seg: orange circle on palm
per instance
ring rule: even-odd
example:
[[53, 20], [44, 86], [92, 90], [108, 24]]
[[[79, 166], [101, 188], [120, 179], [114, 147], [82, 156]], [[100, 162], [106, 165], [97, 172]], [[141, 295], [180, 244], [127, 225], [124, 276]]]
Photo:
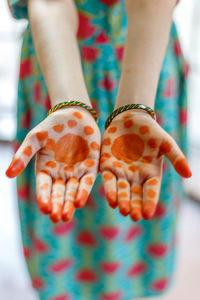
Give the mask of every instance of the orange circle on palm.
[[54, 151], [55, 160], [59, 162], [61, 162], [72, 165], [78, 162], [84, 161], [88, 156], [89, 152], [88, 142], [80, 136], [74, 134], [68, 133], [70, 134], [67, 134], [62, 137], [56, 142], [52, 139], [48, 139], [47, 142], [46, 146], [43, 148]]
[[141, 157], [143, 153], [145, 148], [143, 140], [136, 134], [127, 134], [119, 137], [115, 139], [112, 145], [111, 150], [112, 154], [118, 159], [123, 161], [127, 163], [132, 163], [130, 162], [136, 161]]

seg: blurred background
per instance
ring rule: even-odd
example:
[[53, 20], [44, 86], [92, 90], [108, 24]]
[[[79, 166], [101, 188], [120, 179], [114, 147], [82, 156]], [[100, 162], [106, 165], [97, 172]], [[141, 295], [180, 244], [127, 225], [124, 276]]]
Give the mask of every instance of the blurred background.
[[[16, 111], [17, 89], [17, 80], [19, 68], [19, 60], [22, 38], [22, 33], [26, 25], [26, 20], [17, 21], [12, 18], [8, 9], [6, 0], [1, 0], [0, 5], [0, 113], [0, 186], [1, 194], [0, 201], [1, 205], [0, 218], [0, 300], [38, 300], [33, 290], [26, 270], [22, 252], [17, 205], [16, 183], [16, 179], [9, 179], [5, 176], [5, 172], [12, 158], [13, 154], [10, 143], [15, 136], [16, 130]], [[173, 289], [169, 293], [162, 297], [156, 299], [171, 300], [196, 300], [200, 299], [200, 289], [199, 285], [200, 271], [200, 178], [200, 60], [200, 0], [182, 0], [173, 15], [177, 25], [183, 51], [185, 57], [190, 66], [189, 80], [188, 85], [188, 105], [189, 163], [193, 174], [192, 178], [184, 181], [185, 186], [188, 194], [188, 200], [182, 205], [178, 222], [178, 228], [179, 236], [178, 241], [176, 277], [176, 283]]]

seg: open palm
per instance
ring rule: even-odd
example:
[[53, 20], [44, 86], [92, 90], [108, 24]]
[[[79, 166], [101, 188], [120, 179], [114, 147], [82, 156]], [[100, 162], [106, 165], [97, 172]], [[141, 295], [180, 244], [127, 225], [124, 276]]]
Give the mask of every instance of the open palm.
[[113, 208], [119, 207], [120, 213], [126, 217], [129, 213], [132, 220], [137, 221], [143, 217], [147, 220], [151, 218], [154, 214], [159, 197], [162, 176], [163, 154], [167, 157], [173, 165], [176, 171], [183, 177], [190, 177], [191, 173], [184, 155], [173, 138], [154, 120], [146, 112], [124, 112], [116, 116], [105, 132], [103, 139], [101, 152], [100, 165], [106, 195], [109, 205]]
[[36, 180], [36, 195], [40, 210], [45, 214], [50, 214], [51, 221], [56, 222], [62, 219], [67, 222], [72, 219], [75, 209], [84, 207], [97, 175], [98, 170], [100, 146], [100, 133], [97, 125], [90, 113], [80, 108], [72, 108], [67, 107], [59, 110], [50, 115], [28, 133], [20, 147], [16, 153], [6, 173], [8, 177], [14, 177], [19, 175], [25, 168], [32, 157], [36, 154], [35, 170]]

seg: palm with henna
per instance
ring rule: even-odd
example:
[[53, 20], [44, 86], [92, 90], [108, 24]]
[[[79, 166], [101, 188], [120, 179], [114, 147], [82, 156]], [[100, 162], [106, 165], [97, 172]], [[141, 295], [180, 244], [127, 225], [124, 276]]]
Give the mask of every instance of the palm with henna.
[[7, 177], [16, 177], [25, 169], [32, 157], [36, 154], [35, 170], [36, 180], [36, 194], [39, 207], [42, 213], [46, 214], [50, 214], [50, 218], [53, 222], [57, 222], [61, 220], [68, 221], [72, 219], [75, 209], [83, 207], [86, 202], [98, 172], [100, 145], [100, 131], [93, 117], [85, 109], [69, 107], [60, 109], [51, 114], [29, 132], [13, 158], [12, 162], [6, 172]]
[[151, 218], [154, 214], [159, 197], [162, 176], [163, 154], [171, 162], [175, 170], [183, 177], [187, 178], [192, 175], [184, 155], [173, 138], [149, 115], [146, 112], [130, 111], [121, 113], [115, 117], [105, 132], [103, 137], [100, 162], [100, 168], [102, 175], [105, 192], [108, 203], [113, 208], [119, 207], [120, 213], [126, 217], [129, 213], [132, 221], [139, 221], [142, 217], [147, 220]]

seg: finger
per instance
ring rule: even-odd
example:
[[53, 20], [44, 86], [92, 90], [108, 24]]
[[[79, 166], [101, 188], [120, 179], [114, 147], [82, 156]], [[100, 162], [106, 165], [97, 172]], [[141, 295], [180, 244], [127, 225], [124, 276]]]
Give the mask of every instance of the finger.
[[52, 179], [50, 175], [45, 171], [40, 171], [36, 176], [36, 192], [38, 205], [41, 212], [45, 214], [49, 214], [51, 211], [52, 206], [50, 197], [52, 184]]
[[65, 222], [67, 222], [71, 220], [73, 216], [75, 209], [74, 203], [78, 188], [79, 184], [79, 182], [77, 178], [75, 177], [73, 177], [69, 179], [66, 185], [65, 195], [64, 200], [64, 205], [62, 215], [62, 220]]
[[170, 135], [168, 138], [169, 139], [163, 141], [160, 146], [160, 153], [165, 155], [169, 160], [172, 164], [174, 168], [177, 172], [180, 175], [185, 178], [187, 178], [191, 177], [192, 174], [187, 162], [186, 158], [182, 151], [181, 151], [179, 147], [175, 141]]
[[94, 183], [94, 174], [87, 174], [81, 178], [78, 190], [77, 195], [74, 202], [74, 206], [77, 208], [81, 208], [85, 205], [92, 188], [92, 187]]
[[122, 215], [127, 216], [129, 214], [130, 210], [130, 187], [129, 182], [125, 179], [118, 179], [117, 184], [117, 192], [118, 202], [119, 210]]
[[60, 221], [62, 217], [62, 210], [64, 199], [65, 184], [63, 180], [61, 179], [55, 179], [52, 186], [52, 193], [51, 198], [52, 204], [52, 208], [50, 216], [50, 219], [55, 223]]
[[117, 199], [117, 187], [116, 178], [111, 172], [107, 171], [103, 171], [102, 174], [103, 186], [104, 186], [106, 198], [110, 207], [115, 208], [116, 208], [118, 204]]
[[157, 177], [152, 177], [145, 182], [143, 186], [143, 216], [145, 220], [148, 220], [154, 215], [159, 198], [161, 181], [161, 178]]
[[139, 221], [142, 217], [142, 186], [139, 185], [135, 183], [134, 182], [131, 186], [131, 193], [130, 210], [130, 216], [132, 220], [136, 222]]
[[24, 140], [19, 148], [15, 154], [7, 170], [6, 171], [6, 175], [11, 178], [18, 176], [26, 167], [29, 162], [31, 159], [35, 154], [42, 146], [42, 145], [38, 140], [35, 134], [33, 134], [29, 132], [26, 136]]

